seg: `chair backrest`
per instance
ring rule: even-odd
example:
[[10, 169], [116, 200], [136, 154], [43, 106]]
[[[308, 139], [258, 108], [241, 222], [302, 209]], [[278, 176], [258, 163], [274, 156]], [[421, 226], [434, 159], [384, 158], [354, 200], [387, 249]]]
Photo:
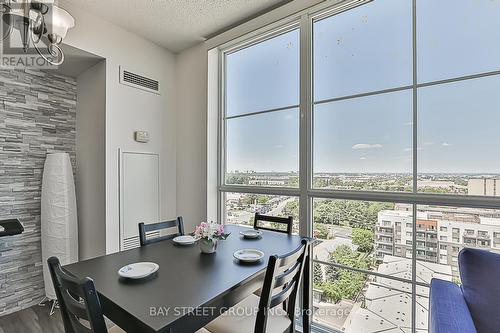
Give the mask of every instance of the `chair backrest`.
[[[142, 246], [161, 241], [171, 239], [175, 237], [180, 235], [184, 235], [184, 230], [183, 221], [182, 217], [178, 217], [174, 220], [148, 224], [139, 223], [139, 227], [140, 245]], [[174, 228], [172, 227], [177, 227], [179, 232], [171, 234], [147, 239], [147, 233], [154, 231], [157, 231], [170, 228]]]
[[269, 311], [283, 303], [283, 307], [291, 321], [292, 328], [291, 332], [294, 332], [295, 312], [295, 306], [298, 293], [301, 284], [309, 243], [308, 239], [303, 239], [300, 246], [292, 252], [281, 256], [276, 255], [270, 256], [268, 264], [261, 294], [254, 332], [266, 332], [267, 318], [269, 318]]
[[94, 285], [93, 280], [89, 278], [77, 279], [62, 269], [58, 258], [54, 257], [50, 257], [47, 262], [54, 286], [62, 317], [66, 333], [103, 333], [107, 332], [106, 326], [99, 300]]
[[[254, 227], [255, 229], [259, 229], [279, 232], [286, 233], [290, 235], [292, 234], [293, 219], [294, 218], [290, 216], [288, 217], [278, 217], [274, 216], [262, 215], [258, 213], [255, 213], [254, 222]], [[259, 225], [259, 222], [268, 222], [282, 224], [286, 226], [286, 230], [274, 229], [275, 228], [264, 227]]]
[[477, 332], [499, 332], [500, 322], [499, 310], [500, 306], [500, 289], [498, 286], [500, 279], [500, 254], [481, 249], [465, 248], [460, 251], [458, 258], [459, 268], [462, 285], [463, 295], [472, 317]]

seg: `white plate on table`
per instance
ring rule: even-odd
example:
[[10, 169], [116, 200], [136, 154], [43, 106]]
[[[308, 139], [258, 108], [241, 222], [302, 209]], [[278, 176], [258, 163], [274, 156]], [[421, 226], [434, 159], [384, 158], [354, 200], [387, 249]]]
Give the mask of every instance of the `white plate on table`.
[[243, 235], [244, 238], [253, 239], [258, 238], [262, 235], [262, 231], [254, 229], [248, 229], [250, 230], [241, 231], [240, 234]]
[[138, 263], [133, 263], [122, 267], [118, 272], [119, 276], [126, 278], [133, 279], [139, 279], [144, 278], [154, 273], [159, 270], [159, 265], [155, 263], [151, 262], [136, 262]]
[[196, 238], [190, 235], [185, 235], [183, 236], [178, 236], [174, 238], [173, 237], [173, 242], [180, 245], [190, 245], [194, 244], [197, 240]]
[[264, 252], [261, 251], [256, 249], [242, 249], [237, 251], [233, 253], [234, 258], [235, 258], [243, 262], [250, 263], [256, 262], [260, 260], [264, 257]]

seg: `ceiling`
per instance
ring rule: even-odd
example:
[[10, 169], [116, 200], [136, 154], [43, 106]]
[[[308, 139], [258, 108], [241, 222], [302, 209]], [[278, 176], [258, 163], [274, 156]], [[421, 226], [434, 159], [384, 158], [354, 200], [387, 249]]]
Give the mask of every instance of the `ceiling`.
[[179, 52], [204, 40], [204, 38], [232, 25], [290, 1], [291, 0], [104, 0], [65, 0], [127, 30], [133, 32], [162, 46], [173, 52]]

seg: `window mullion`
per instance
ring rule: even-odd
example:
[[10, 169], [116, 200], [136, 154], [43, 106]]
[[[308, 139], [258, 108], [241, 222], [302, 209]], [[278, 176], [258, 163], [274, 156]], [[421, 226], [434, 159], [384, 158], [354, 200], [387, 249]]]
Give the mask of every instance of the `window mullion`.
[[[418, 146], [418, 111], [417, 107], [418, 97], [417, 85], [418, 81], [417, 76], [417, 33], [416, 0], [412, 0], [412, 53], [413, 69], [413, 101], [412, 108], [413, 116], [413, 140], [413, 156], [412, 160], [413, 166], [413, 195], [418, 193]], [[417, 300], [416, 289], [416, 281], [417, 257], [416, 253], [417, 229], [417, 207], [415, 203], [413, 203], [412, 208], [413, 231], [412, 244], [412, 313], [411, 317], [412, 327], [412, 332], [416, 333], [416, 304]]]

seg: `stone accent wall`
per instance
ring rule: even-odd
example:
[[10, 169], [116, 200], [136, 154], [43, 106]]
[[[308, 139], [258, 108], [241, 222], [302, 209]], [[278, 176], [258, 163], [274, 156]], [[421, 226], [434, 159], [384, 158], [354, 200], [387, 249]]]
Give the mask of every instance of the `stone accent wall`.
[[39, 302], [44, 297], [44, 288], [42, 270], [40, 234], [40, 204], [42, 173], [46, 154], [50, 152], [66, 152], [70, 153], [74, 171], [75, 165], [76, 116], [77, 88], [75, 79], [57, 74], [51, 71], [44, 72], [36, 69], [24, 70], [0, 70], [0, 219], [19, 218], [25, 229], [24, 234], [8, 237], [0, 237], [0, 315], [11, 313]]

